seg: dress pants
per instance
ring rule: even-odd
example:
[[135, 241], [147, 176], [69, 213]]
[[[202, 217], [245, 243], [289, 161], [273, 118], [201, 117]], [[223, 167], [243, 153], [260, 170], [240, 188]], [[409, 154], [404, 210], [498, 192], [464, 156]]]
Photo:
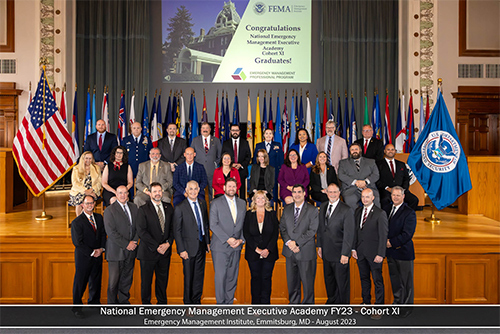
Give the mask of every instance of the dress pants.
[[289, 296], [289, 304], [301, 304], [301, 282], [304, 290], [302, 304], [314, 304], [314, 282], [316, 274], [316, 259], [308, 261], [297, 261], [293, 253], [292, 255], [286, 258], [286, 272]]
[[323, 260], [324, 276], [326, 289], [328, 298], [326, 304], [350, 304], [350, 288], [349, 263], [345, 264], [341, 264], [340, 261], [332, 262]]
[[387, 260], [388, 264], [391, 283], [394, 299], [393, 304], [414, 304], [413, 272], [413, 261], [401, 260], [393, 259], [395, 258], [388, 257]]
[[368, 305], [371, 304], [371, 287], [370, 272], [374, 281], [375, 291], [375, 304], [384, 304], [384, 286], [382, 272], [382, 263], [377, 263], [370, 261], [365, 257], [365, 258], [357, 260], [359, 270], [362, 289], [362, 295], [363, 303]]
[[133, 274], [136, 254], [135, 250], [134, 252], [126, 251], [127, 256], [125, 260], [119, 261], [108, 261], [108, 267], [109, 275], [107, 295], [107, 304], [130, 304], [129, 300], [130, 296], [130, 290], [133, 280]]
[[233, 304], [234, 298], [234, 294], [236, 289], [237, 283], [241, 250], [230, 250], [226, 252], [222, 251], [212, 251], [212, 258], [214, 267], [215, 281], [215, 291], [217, 304]]
[[275, 261], [269, 261], [262, 259], [255, 261], [248, 261], [248, 263], [251, 275], [251, 286], [252, 304], [270, 304], [270, 300], [272, 285], [272, 275], [275, 263]]
[[205, 240], [199, 243], [198, 251], [194, 257], [190, 257], [186, 260], [183, 260], [184, 286], [184, 295], [183, 300], [184, 304], [201, 304], [201, 299], [203, 291], [204, 278], [207, 246]]
[[82, 298], [88, 282], [89, 290], [89, 295], [88, 304], [100, 304], [100, 303], [102, 272], [102, 255], [97, 258], [93, 257], [82, 259], [75, 255], [75, 272], [73, 290], [73, 305], [82, 304]]
[[[353, 210], [354, 211], [360, 206], [361, 194], [362, 190], [354, 186], [349, 188], [342, 191], [342, 195], [344, 199], [344, 202], [350, 206]], [[377, 189], [369, 188], [373, 190], [374, 198], [375, 196], [374, 202], [375, 206], [381, 208], [380, 203], [380, 197], [379, 193]]]
[[153, 272], [155, 275], [155, 295], [157, 300], [157, 304], [167, 304], [167, 297], [166, 292], [168, 280], [170, 262], [171, 255], [164, 257], [162, 257], [157, 261], [140, 260], [141, 276], [141, 294], [142, 304], [151, 304], [151, 289], [153, 277]]

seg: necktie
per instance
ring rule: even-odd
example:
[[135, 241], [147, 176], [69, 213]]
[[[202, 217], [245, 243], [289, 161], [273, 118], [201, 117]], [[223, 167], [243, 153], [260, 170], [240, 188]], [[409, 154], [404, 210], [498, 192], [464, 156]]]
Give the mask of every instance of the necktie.
[[195, 211], [198, 228], [199, 234], [199, 241], [202, 241], [203, 239], [204, 232], [203, 225], [201, 220], [201, 216], [198, 208], [198, 204], [197, 202], [193, 202], [194, 207]]
[[394, 179], [395, 173], [393, 162], [391, 159], [390, 162], [389, 160], [392, 176]]
[[361, 225], [361, 229], [363, 228], [367, 218], [367, 209], [365, 206], [364, 211], [363, 217]]
[[326, 151], [327, 157], [327, 161], [328, 165], [331, 165], [331, 159], [330, 155], [332, 143], [332, 137], [330, 136], [328, 141], [327, 152]]
[[173, 151], [174, 145], [174, 141], [172, 138], [170, 141], [171, 151]]
[[100, 152], [102, 149], [103, 141], [102, 134], [99, 134], [99, 142], [98, 144]]
[[360, 164], [359, 160], [355, 160], [355, 163], [357, 171], [358, 173], [360, 170]]
[[235, 225], [236, 223], [236, 218], [237, 216], [235, 204], [234, 202], [235, 202], [234, 198], [232, 198], [234, 199], [230, 201], [231, 206], [230, 204], [231, 213], [234, 223]]
[[300, 210], [301, 209], [297, 207], [298, 208], [295, 208], [294, 221], [294, 225], [295, 227], [298, 221]]
[[205, 138], [205, 153], [208, 153], [209, 150], [207, 138]]
[[138, 146], [139, 143], [139, 138], [135, 138], [135, 141]]
[[132, 223], [131, 218], [128, 212], [126, 205], [122, 205], [123, 211], [124, 209], [125, 215], [127, 216], [130, 226]]
[[268, 154], [270, 151], [270, 146], [271, 144], [270, 143], [266, 143], [266, 149]]
[[191, 180], [192, 178], [192, 166], [189, 166], [188, 169], [188, 179]]
[[[330, 203], [328, 207], [327, 213], [326, 214], [326, 218], [328, 219], [332, 213], [333, 206], [334, 205]], [[325, 222], [326, 224], [326, 221]]]
[[364, 146], [364, 154], [366, 154], [367, 149], [368, 145], [368, 141], [369, 140], [365, 139]]
[[94, 220], [93, 215], [90, 215], [89, 220], [94, 231], [95, 233], [96, 231], [96, 225]]
[[161, 228], [163, 234], [165, 230], [165, 218], [161, 209], [160, 205], [157, 205], [157, 209], [158, 217], [160, 222], [160, 226]]
[[153, 165], [153, 169], [151, 177], [151, 184], [152, 182], [157, 180], [157, 174], [156, 165]]
[[237, 163], [238, 159], [237, 160], [238, 155], [238, 151], [237, 142], [235, 139], [234, 144], [234, 162]]
[[395, 212], [396, 207], [394, 206], [393, 206], [389, 216], [388, 220], [392, 220], [391, 219], [393, 216]]

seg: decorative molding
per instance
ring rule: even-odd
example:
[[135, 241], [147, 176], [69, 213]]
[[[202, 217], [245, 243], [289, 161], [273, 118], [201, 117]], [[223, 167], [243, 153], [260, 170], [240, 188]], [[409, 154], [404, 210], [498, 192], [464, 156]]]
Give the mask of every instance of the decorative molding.
[[40, 57], [44, 57], [48, 60], [48, 64], [46, 66], [46, 75], [50, 85], [53, 85], [54, 81], [54, 33], [55, 29], [54, 24], [54, 0], [40, 0]]
[[432, 98], [434, 92], [433, 87], [435, 80], [435, 72], [434, 67], [435, 63], [434, 58], [435, 51], [434, 28], [435, 13], [434, 12], [436, 0], [421, 0], [420, 3], [420, 89], [422, 93], [430, 95], [430, 106], [434, 102]]

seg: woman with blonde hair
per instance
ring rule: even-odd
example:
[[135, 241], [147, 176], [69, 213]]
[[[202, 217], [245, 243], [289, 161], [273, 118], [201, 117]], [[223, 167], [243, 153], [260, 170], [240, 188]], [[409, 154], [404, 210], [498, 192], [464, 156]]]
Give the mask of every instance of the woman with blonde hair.
[[254, 193], [252, 204], [246, 214], [243, 231], [246, 242], [245, 260], [247, 260], [251, 274], [251, 286], [252, 304], [270, 304], [270, 300], [272, 283], [272, 275], [275, 263], [279, 256], [277, 244], [279, 225], [275, 211], [271, 208], [269, 200], [265, 192], [260, 189]]
[[101, 172], [99, 167], [95, 162], [92, 152], [86, 150], [81, 156], [78, 165], [73, 168], [72, 175], [72, 187], [69, 194], [70, 198], [69, 201], [69, 205], [74, 206], [76, 215], [79, 216], [83, 209], [81, 205], [84, 199], [85, 195], [91, 195], [96, 199], [100, 194], [102, 189], [101, 176]]

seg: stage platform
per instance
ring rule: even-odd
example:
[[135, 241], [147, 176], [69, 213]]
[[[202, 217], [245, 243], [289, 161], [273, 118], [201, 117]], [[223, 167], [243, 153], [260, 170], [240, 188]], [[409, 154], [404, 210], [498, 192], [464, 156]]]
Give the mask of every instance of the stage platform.
[[[426, 207], [423, 211], [417, 211], [418, 222], [414, 240], [416, 250], [415, 271], [415, 304], [499, 304], [500, 248], [500, 222], [480, 215], [464, 215], [453, 209], [446, 209], [435, 214], [441, 220], [441, 224], [431, 224], [423, 220], [430, 215], [431, 209]], [[36, 221], [35, 217], [42, 212], [42, 198], [36, 198], [30, 203], [15, 207], [13, 212], [0, 215], [0, 303], [25, 304], [69, 304], [72, 300], [72, 286], [74, 271], [73, 253], [74, 249], [71, 240], [71, 230], [67, 228], [66, 211], [67, 191], [46, 192], [46, 212], [55, 218], [47, 221]], [[182, 263], [176, 252], [174, 244], [167, 295], [171, 304], [182, 304], [183, 284]], [[276, 304], [288, 304], [284, 257], [280, 256], [274, 269], [272, 302]], [[238, 284], [235, 303], [251, 304], [250, 274], [243, 252], [241, 257]], [[207, 261], [203, 302], [209, 304], [215, 303], [213, 265], [209, 254]], [[359, 276], [355, 260], [351, 258], [351, 304], [361, 303]], [[319, 258], [315, 285], [316, 303], [322, 304], [327, 300], [324, 286], [322, 262]], [[131, 303], [140, 304], [140, 268], [136, 262]], [[392, 298], [388, 269], [384, 264], [384, 275], [386, 303], [392, 303]], [[102, 302], [106, 302], [107, 264], [104, 262]], [[74, 219], [74, 209], [70, 208], [70, 219]]]

